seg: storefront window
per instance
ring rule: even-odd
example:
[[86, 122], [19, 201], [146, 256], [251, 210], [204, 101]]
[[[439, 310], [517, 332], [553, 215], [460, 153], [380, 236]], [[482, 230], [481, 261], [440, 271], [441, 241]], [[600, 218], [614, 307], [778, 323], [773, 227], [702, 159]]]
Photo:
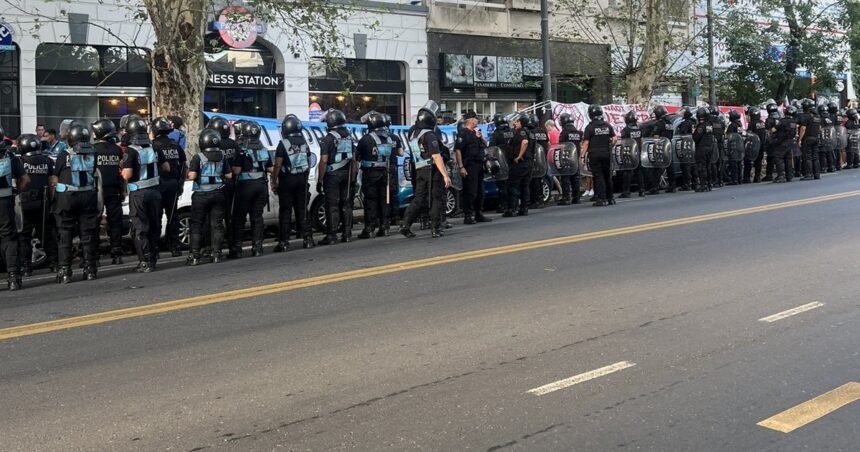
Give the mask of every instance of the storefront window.
[[149, 97], [137, 97], [129, 96], [127, 97], [99, 97], [99, 103], [100, 117], [113, 120], [117, 127], [122, 116], [129, 114], [136, 114], [148, 121], [151, 115], [150, 109], [150, 101]]
[[260, 74], [271, 74], [275, 73], [275, 67], [274, 56], [267, 47], [256, 44], [250, 47], [242, 49], [237, 49], [222, 47], [207, 47], [205, 55], [207, 68], [210, 72], [225, 73], [234, 72]]
[[311, 93], [309, 99], [309, 105], [316, 104], [324, 111], [332, 108], [344, 111], [350, 123], [358, 123], [363, 115], [371, 110], [391, 115], [393, 124], [406, 124], [403, 115], [403, 106], [404, 96], [391, 94], [353, 94], [348, 96], [337, 93]]
[[313, 59], [309, 65], [309, 79], [310, 91], [309, 106], [314, 109], [320, 107], [322, 111], [332, 108], [343, 110], [351, 122], [356, 122], [367, 112], [373, 110], [391, 115], [393, 124], [405, 124], [405, 70], [402, 62], [382, 60], [344, 59], [328, 65], [321, 59]]
[[17, 137], [21, 134], [20, 123], [19, 80], [20, 65], [19, 64], [19, 53], [16, 49], [12, 51], [0, 51], [0, 122], [8, 136]]
[[88, 124], [93, 122], [99, 118], [99, 98], [95, 97], [81, 96], [41, 96], [37, 97], [37, 101], [38, 123], [43, 124], [48, 128], [59, 128], [61, 122], [66, 119], [73, 119]]
[[145, 49], [114, 46], [91, 46], [49, 43], [44, 43], [37, 46], [36, 55], [37, 85], [69, 86], [151, 87], [151, 73], [149, 67], [149, 52]]
[[209, 89], [205, 91], [204, 100], [204, 110], [207, 111], [249, 116], [268, 117], [270, 118], [277, 117], [276, 106], [276, 92], [271, 90], [237, 89]]
[[98, 72], [100, 69], [100, 58], [98, 50], [92, 46], [75, 45], [65, 44], [54, 44], [47, 43], [38, 45], [36, 53], [36, 70], [43, 70], [67, 71], [80, 72]]

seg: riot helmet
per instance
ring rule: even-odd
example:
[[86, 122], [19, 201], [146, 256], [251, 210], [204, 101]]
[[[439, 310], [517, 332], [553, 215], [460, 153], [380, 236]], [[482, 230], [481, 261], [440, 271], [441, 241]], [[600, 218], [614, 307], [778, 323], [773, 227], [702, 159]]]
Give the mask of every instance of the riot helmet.
[[803, 112], [810, 112], [815, 107], [815, 103], [812, 99], [806, 98], [801, 101], [801, 105]]
[[636, 113], [636, 112], [632, 111], [627, 112], [624, 117], [625, 124], [629, 126], [633, 126], [637, 124], [638, 122], [638, 117]]
[[655, 118], [657, 119], [661, 119], [668, 114], [668, 112], [665, 107], [661, 105], [658, 105], [654, 108], [653, 113]]
[[568, 113], [564, 113], [560, 115], [559, 120], [559, 124], [563, 127], [569, 124], [573, 124], [574, 122], [572, 115]]
[[209, 121], [205, 128], [217, 131], [220, 135], [221, 139], [225, 139], [229, 138], [230, 134], [230, 123], [224, 118], [220, 116], [213, 116]]
[[691, 107], [687, 106], [686, 106], [682, 108], [683, 112], [683, 119], [688, 120], [693, 119], [694, 115], [694, 113]]
[[846, 111], [846, 117], [851, 120], [856, 121], [860, 120], [860, 114], [857, 109], [851, 108]]
[[346, 125], [347, 121], [346, 115], [342, 111], [335, 109], [329, 109], [325, 115], [325, 121], [328, 129], [331, 130], [342, 128]]
[[243, 138], [254, 140], [260, 138], [262, 131], [262, 127], [255, 121], [251, 120], [247, 120], [242, 123], [241, 128], [241, 133]]
[[516, 120], [522, 128], [525, 128], [529, 126], [530, 121], [528, 115], [524, 114], [520, 114]]
[[591, 120], [593, 120], [604, 117], [603, 116], [603, 110], [601, 106], [597, 104], [593, 104], [588, 107], [588, 115]]
[[430, 112], [426, 110], [422, 109], [418, 113], [416, 120], [416, 126], [420, 129], [434, 129], [436, 126], [436, 116]]
[[773, 115], [778, 113], [779, 109], [778, 105], [774, 103], [769, 103], [771, 104], [767, 104], [766, 109], [768, 115]]
[[826, 104], [821, 104], [817, 106], [817, 111], [819, 115], [824, 115], [828, 114], [828, 105]]
[[153, 120], [151, 124], [151, 128], [155, 136], [165, 136], [173, 131], [173, 126], [171, 122], [165, 117], [158, 117]]
[[749, 117], [753, 120], [760, 120], [761, 114], [760, 110], [758, 108], [754, 107], [750, 107], [748, 111]]
[[384, 128], [385, 126], [385, 121], [383, 116], [379, 113], [375, 111], [371, 111], [362, 118], [362, 123], [368, 127], [368, 132]]
[[70, 147], [74, 147], [79, 144], [86, 143], [90, 143], [90, 134], [89, 129], [85, 127], [78, 124], [73, 124], [69, 129], [67, 137], [67, 143]]
[[710, 114], [707, 108], [703, 107], [699, 107], [701, 108], [698, 108], [696, 114], [696, 118], [701, 121], [708, 119], [708, 118]]
[[739, 112], [733, 109], [730, 111], [728, 115], [729, 121], [738, 121], [742, 118]]
[[144, 120], [139, 117], [130, 118], [130, 117], [126, 125], [125, 130], [126, 134], [129, 138], [129, 144], [136, 145], [147, 146], [151, 144], [147, 131], [147, 126]]
[[719, 117], [720, 113], [719, 109], [715, 106], [710, 106], [709, 105], [708, 110], [709, 115], [713, 118], [715, 118]]
[[198, 141], [199, 150], [204, 151], [218, 149], [222, 138], [220, 133], [213, 129], [207, 128], [202, 130], [199, 136]]
[[496, 127], [501, 127], [505, 125], [509, 125], [506, 117], [503, 113], [496, 113], [493, 118], [493, 122]]
[[142, 119], [139, 115], [135, 114], [129, 114], [121, 117], [119, 125], [119, 129], [124, 131], [127, 127], [130, 121], [137, 119]]
[[839, 109], [838, 105], [834, 102], [829, 102], [828, 105], [828, 113], [833, 114], [837, 114], [839, 110]]
[[282, 122], [281, 127], [281, 136], [285, 139], [291, 136], [300, 136], [302, 132], [303, 127], [301, 122], [298, 117], [293, 114], [290, 114], [285, 117]]
[[107, 119], [100, 119], [92, 124], [91, 127], [93, 133], [94, 139], [102, 141], [115, 140], [117, 136], [115, 124], [111, 120]]
[[233, 125], [233, 129], [236, 140], [238, 140], [244, 137], [243, 134], [243, 128], [244, 124], [248, 121], [244, 120], [239, 120], [234, 122]]
[[529, 117], [529, 123], [528, 127], [532, 129], [539, 127], [540, 121], [538, 117], [538, 116], [534, 114], [530, 114]]
[[785, 114], [787, 117], [794, 118], [796, 117], [798, 113], [798, 108], [793, 105], [789, 105], [785, 110]]
[[392, 123], [392, 120], [391, 116], [385, 113], [382, 113], [384, 124], [384, 125], [386, 128], [390, 127]]
[[[41, 152], [41, 143], [40, 138], [33, 134], [24, 134], [17, 138], [17, 146], [18, 152], [22, 155], [30, 153], [34, 153]], [[0, 136], [4, 135], [3, 134], [2, 128], [0, 128]]]

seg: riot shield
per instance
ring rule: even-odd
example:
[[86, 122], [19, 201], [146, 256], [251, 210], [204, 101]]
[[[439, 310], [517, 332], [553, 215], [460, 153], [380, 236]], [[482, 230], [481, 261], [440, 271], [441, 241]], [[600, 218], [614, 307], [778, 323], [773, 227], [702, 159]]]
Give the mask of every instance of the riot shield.
[[533, 159], [531, 178], [543, 178], [547, 173], [547, 153], [545, 148], [540, 144], [535, 144], [534, 161]]
[[413, 169], [413, 165], [411, 157], [407, 156], [404, 160], [403, 167], [403, 175], [406, 180], [411, 182], [413, 179], [413, 175], [412, 173]]
[[14, 210], [16, 231], [19, 233], [23, 231], [23, 213], [21, 197], [20, 195], [15, 195], [15, 201]]
[[744, 158], [747, 160], [753, 161], [757, 159], [760, 154], [761, 150], [761, 143], [760, 139], [758, 135], [754, 133], [750, 133], [746, 135], [745, 146], [745, 153]]
[[674, 153], [674, 157], [680, 164], [691, 164], [695, 163], [695, 144], [692, 135], [677, 135], [671, 140]]
[[843, 125], [839, 125], [834, 128], [834, 148], [838, 150], [843, 150], [847, 148], [847, 141], [848, 135], [847, 130]]
[[738, 133], [727, 133], [725, 139], [724, 148], [727, 160], [735, 162], [742, 161], [745, 153], [745, 144], [744, 137]]
[[586, 177], [592, 177], [593, 175], [588, 162], [587, 152], [580, 157], [580, 172], [581, 176]]
[[637, 141], [630, 138], [620, 139], [613, 147], [612, 152], [613, 159], [612, 163], [615, 170], [620, 171], [633, 170], [639, 167], [640, 161], [640, 155]]
[[830, 153], [834, 148], [834, 138], [835, 132], [833, 126], [827, 127], [822, 127], [820, 131], [819, 138], [819, 146], [818, 153]]
[[645, 168], [652, 168], [663, 169], [669, 167], [672, 162], [672, 151], [671, 144], [668, 138], [662, 137], [660, 138], [646, 138], [642, 139], [642, 146], [640, 152], [640, 159], [641, 165]]
[[463, 187], [463, 182], [460, 171], [460, 167], [456, 160], [453, 159], [446, 164], [449, 177], [451, 181], [451, 186], [454, 190], [461, 191]]
[[485, 158], [484, 162], [485, 166], [485, 180], [506, 181], [509, 176], [509, 167], [507, 159], [502, 150], [499, 147], [493, 146], [485, 149]]
[[712, 137], [712, 149], [710, 159], [711, 164], [716, 164], [720, 162], [721, 158], [720, 148], [719, 148], [716, 137]]
[[847, 131], [847, 141], [846, 152], [856, 153], [860, 153], [860, 129], [856, 129]]
[[566, 176], [575, 175], [579, 168], [579, 152], [578, 147], [575, 143], [569, 142], [556, 145], [552, 145], [547, 155], [547, 162], [548, 172], [550, 176]]
[[792, 156], [795, 157], [801, 157], [802, 155], [799, 143], [798, 144], [795, 140], [791, 140], [791, 144]]

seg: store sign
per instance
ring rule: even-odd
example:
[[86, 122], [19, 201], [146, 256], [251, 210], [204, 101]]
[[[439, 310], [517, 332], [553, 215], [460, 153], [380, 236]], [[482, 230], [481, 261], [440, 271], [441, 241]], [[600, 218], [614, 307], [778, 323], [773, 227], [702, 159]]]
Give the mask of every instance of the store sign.
[[0, 21], [0, 51], [13, 51], [17, 49], [13, 43], [13, 32], [12, 28], [8, 23]]
[[263, 32], [262, 25], [257, 24], [253, 13], [243, 6], [232, 6], [222, 10], [219, 14], [218, 19], [212, 26], [219, 34], [224, 43], [233, 48], [246, 48], [252, 45], [256, 40], [257, 36]]
[[533, 58], [511, 57], [484, 55], [443, 54], [443, 87], [513, 88], [542, 88], [542, 79], [543, 63], [541, 59]]
[[240, 88], [262, 89], [283, 90], [284, 84], [284, 76], [279, 74], [264, 75], [258, 74], [224, 73], [209, 73], [207, 87]]

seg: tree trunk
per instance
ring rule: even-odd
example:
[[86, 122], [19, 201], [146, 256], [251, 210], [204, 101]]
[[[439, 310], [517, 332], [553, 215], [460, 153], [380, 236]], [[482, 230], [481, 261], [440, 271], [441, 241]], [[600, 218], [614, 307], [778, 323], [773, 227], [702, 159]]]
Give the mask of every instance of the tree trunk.
[[160, 116], [177, 115], [183, 118], [186, 126], [187, 142], [186, 152], [192, 155], [197, 152], [197, 137], [202, 124], [203, 93], [205, 89], [207, 76], [204, 55], [204, 37], [207, 14], [206, 10], [207, 0], [143, 0], [157, 36], [152, 55], [152, 64], [154, 83], [154, 104], [155, 114]]
[[643, 104], [649, 102], [652, 96], [655, 83], [660, 74], [664, 72], [668, 63], [668, 52], [670, 41], [670, 37], [668, 29], [668, 19], [665, 11], [664, 0], [646, 0], [644, 4], [645, 10], [645, 40], [642, 58], [639, 66], [629, 71], [625, 76], [625, 87], [628, 103]]
[[789, 27], [789, 40], [786, 49], [784, 76], [777, 89], [776, 98], [777, 102], [783, 101], [793, 88], [798, 65], [797, 58], [799, 52], [800, 44], [803, 40], [804, 36], [804, 31], [799, 24], [792, 0], [782, 0], [786, 21]]

